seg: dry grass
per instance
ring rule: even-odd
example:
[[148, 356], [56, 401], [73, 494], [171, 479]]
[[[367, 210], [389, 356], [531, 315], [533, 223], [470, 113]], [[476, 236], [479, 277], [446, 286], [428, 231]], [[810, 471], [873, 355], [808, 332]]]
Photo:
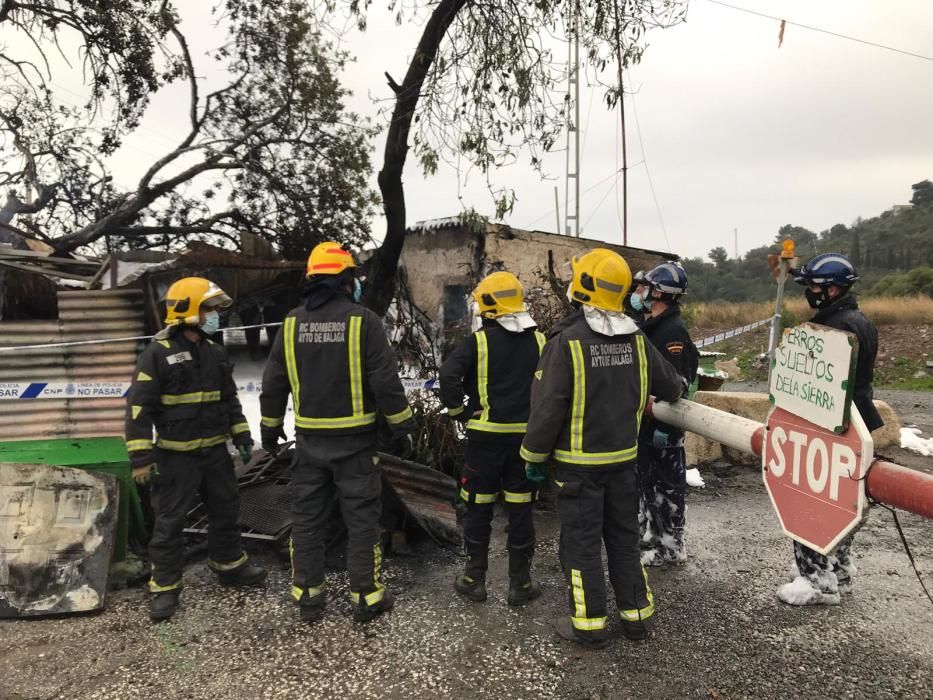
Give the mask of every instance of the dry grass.
[[867, 298], [860, 300], [860, 306], [866, 315], [877, 325], [916, 325], [933, 324], [933, 298], [925, 296], [914, 296], [912, 297], [883, 297]]
[[[774, 307], [773, 302], [744, 302], [740, 303], [718, 302], [693, 304], [687, 305], [687, 316], [694, 327], [706, 329], [725, 329], [747, 324], [770, 317], [773, 313]], [[933, 324], [933, 298], [922, 296], [913, 297], [886, 297], [864, 298], [859, 300], [860, 307], [868, 317], [877, 325], [912, 325]], [[807, 320], [812, 314], [805, 300], [800, 298], [794, 298], [786, 302], [785, 313], [785, 321], [793, 324]]]

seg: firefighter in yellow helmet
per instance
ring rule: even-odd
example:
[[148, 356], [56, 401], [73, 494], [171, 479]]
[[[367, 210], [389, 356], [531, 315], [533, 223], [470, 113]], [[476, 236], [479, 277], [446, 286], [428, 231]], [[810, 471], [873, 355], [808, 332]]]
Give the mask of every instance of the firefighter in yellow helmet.
[[535, 539], [531, 508], [537, 494], [536, 486], [526, 478], [524, 461], [519, 453], [528, 418], [531, 382], [545, 341], [525, 307], [522, 285], [513, 274], [499, 270], [484, 278], [472, 293], [474, 315], [481, 319], [481, 328], [460, 342], [440, 368], [440, 398], [451, 416], [465, 422], [468, 439], [459, 495], [468, 508], [464, 524], [465, 545], [469, 557], [464, 574], [455, 579], [455, 590], [470, 600], [481, 602], [487, 599], [486, 576], [493, 510], [500, 494], [509, 519], [507, 545], [509, 556], [509, 605], [523, 605], [541, 594], [540, 586], [530, 578]]
[[550, 334], [532, 384], [530, 418], [521, 451], [529, 478], [543, 481], [545, 462], [554, 461], [561, 529], [560, 558], [568, 585], [571, 616], [558, 619], [557, 629], [560, 636], [588, 647], [601, 647], [608, 643], [606, 590], [601, 551], [605, 542], [609, 572], [625, 636], [632, 640], [646, 637], [644, 621], [654, 613], [653, 597], [639, 558], [638, 504], [635, 465], [642, 412], [650, 394], [669, 402], [681, 397], [681, 379], [623, 310], [623, 297], [633, 280], [626, 261], [613, 251], [598, 248], [572, 260], [572, 279], [567, 293], [573, 310]]
[[277, 452], [288, 398], [291, 394], [296, 430], [296, 458], [293, 464], [291, 487], [294, 495], [292, 540], [291, 544], [293, 576], [291, 594], [298, 604], [302, 619], [313, 622], [322, 618], [325, 605], [325, 527], [335, 496], [339, 499], [341, 513], [348, 532], [347, 564], [355, 620], [367, 622], [393, 606], [393, 597], [381, 581], [382, 548], [380, 543], [381, 477], [376, 451], [376, 412], [382, 413], [395, 434], [397, 451], [404, 457], [410, 456], [414, 421], [382, 323], [375, 313], [359, 305], [361, 288], [353, 255], [336, 243], [328, 242], [316, 246], [309, 255], [305, 301], [288, 314], [273, 346], [263, 376], [263, 389], [260, 397], [263, 448], [272, 453]]
[[[207, 509], [209, 521], [208, 549], [210, 566], [224, 585], [259, 585], [265, 580], [266, 570], [249, 562], [242, 547], [238, 523], [239, 505], [238, 488], [232, 460], [225, 444], [231, 439], [245, 462], [252, 454], [253, 441], [238, 399], [231, 366], [223, 346], [212, 342], [209, 337], [219, 330], [219, 309], [231, 305], [231, 299], [216, 285], [205, 278], [191, 277], [176, 281], [166, 293], [166, 326], [141, 354], [127, 398], [126, 443], [134, 477], [138, 483], [151, 482], [150, 491], [155, 520], [149, 551], [152, 568], [150, 584], [150, 617], [155, 621], [172, 617], [178, 606], [185, 555], [182, 534], [185, 518], [200, 493]], [[153, 427], [158, 437], [153, 444]]]

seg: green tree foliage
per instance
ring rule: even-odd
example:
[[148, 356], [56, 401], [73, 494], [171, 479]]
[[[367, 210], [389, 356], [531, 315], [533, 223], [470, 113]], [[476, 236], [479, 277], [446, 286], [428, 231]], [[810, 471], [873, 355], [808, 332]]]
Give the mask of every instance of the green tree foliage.
[[[729, 260], [726, 252], [721, 246], [710, 251], [708, 261], [700, 258], [689, 258], [682, 261], [689, 277], [691, 300], [762, 301], [773, 298], [776, 290], [774, 280], [767, 263], [767, 255], [780, 252], [782, 241], [789, 237], [795, 241], [797, 254], [803, 262], [817, 254], [827, 252], [840, 252], [849, 256], [862, 278], [857, 287], [862, 294], [927, 294], [933, 296], [929, 274], [933, 264], [933, 184], [926, 180], [913, 186], [913, 205], [895, 207], [874, 218], [859, 219], [850, 226], [837, 224], [820, 234], [791, 224], [780, 227], [772, 244], [750, 250], [739, 260]], [[791, 296], [802, 293], [791, 283], [785, 290]]]
[[920, 182], [912, 185], [913, 194], [911, 203], [917, 206], [929, 206], [933, 205], [933, 183], [929, 180], [924, 180]]
[[724, 247], [719, 246], [719, 247], [714, 248], [709, 252], [708, 257], [719, 270], [723, 270], [727, 268], [728, 264], [728, 254]]
[[872, 287], [871, 291], [874, 295], [897, 296], [925, 295], [933, 297], [933, 267], [923, 266], [904, 273], [897, 273], [884, 276]]
[[[368, 220], [377, 199], [367, 185], [371, 165], [367, 139], [374, 133], [367, 123], [344, 109], [345, 92], [337, 80], [346, 58], [321, 36], [317, 10], [294, 0], [221, 0], [214, 8], [216, 20], [227, 36], [204, 55], [193, 55], [182, 19], [192, 6], [171, 0], [43, 0], [31, 3], [0, 0], [0, 25], [33, 40], [30, 56], [0, 55], [0, 68], [10, 79], [0, 87], [0, 184], [12, 193], [0, 222], [8, 231], [44, 239], [60, 252], [71, 252], [108, 235], [128, 247], [174, 247], [191, 238], [236, 240], [238, 231], [250, 231], [273, 241], [287, 256], [302, 257], [314, 243], [331, 238], [358, 244], [369, 240]], [[170, 82], [183, 82], [189, 97], [177, 106], [188, 122], [175, 147], [151, 163], [142, 163], [139, 181], [130, 189], [116, 185], [107, 160], [138, 125], [150, 95]], [[67, 40], [79, 46], [86, 59], [87, 105], [74, 109], [56, 100], [56, 62], [43, 60]], [[206, 90], [204, 73], [222, 75]]]

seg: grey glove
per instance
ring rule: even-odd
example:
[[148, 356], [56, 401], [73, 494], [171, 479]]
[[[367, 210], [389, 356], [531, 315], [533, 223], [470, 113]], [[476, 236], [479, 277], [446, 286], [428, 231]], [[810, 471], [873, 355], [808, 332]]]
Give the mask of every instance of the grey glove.
[[391, 443], [392, 451], [395, 455], [404, 460], [410, 459], [414, 454], [414, 439], [412, 434], [408, 432], [401, 432], [394, 435]]

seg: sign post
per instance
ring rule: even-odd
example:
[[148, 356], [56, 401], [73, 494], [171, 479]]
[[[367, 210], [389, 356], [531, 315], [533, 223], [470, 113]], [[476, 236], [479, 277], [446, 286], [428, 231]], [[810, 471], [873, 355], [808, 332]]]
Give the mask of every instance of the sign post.
[[767, 259], [778, 284], [775, 312], [772, 318], [768, 350], [769, 360], [773, 360], [775, 351], [781, 331], [784, 288], [788, 274], [795, 261], [795, 242], [789, 238], [782, 242], [782, 250], [780, 254], [769, 255]]
[[784, 532], [797, 541], [822, 554], [829, 554], [843, 538], [860, 526], [867, 512], [865, 479], [873, 458], [873, 440], [852, 401], [857, 342], [853, 334], [808, 323], [788, 330], [775, 350], [771, 366], [769, 397], [774, 406], [766, 422], [762, 453], [763, 480]]

